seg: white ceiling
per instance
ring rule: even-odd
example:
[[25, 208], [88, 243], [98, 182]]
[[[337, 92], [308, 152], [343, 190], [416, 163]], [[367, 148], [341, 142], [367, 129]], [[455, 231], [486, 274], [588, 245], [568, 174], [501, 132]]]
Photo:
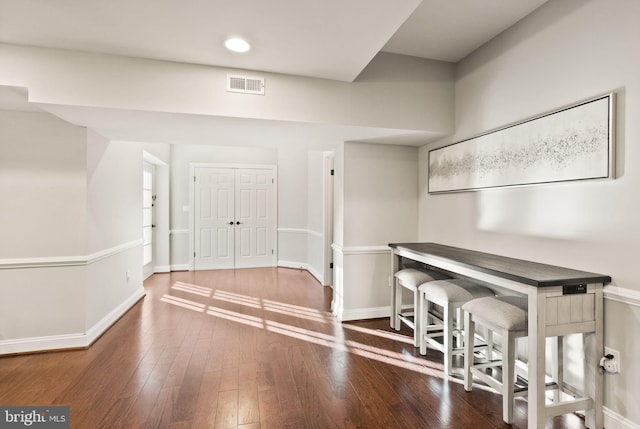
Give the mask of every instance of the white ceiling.
[[505, 30], [548, 1], [546, 0], [423, 0], [421, 4], [384, 46], [383, 51], [456, 63], [497, 35]]
[[[415, 9], [420, 0], [176, 0], [0, 0], [0, 41], [14, 43], [219, 66], [352, 81]], [[243, 36], [253, 47], [249, 56], [230, 53], [222, 45], [229, 36]]]
[[[542, 0], [234, 0], [0, 0], [0, 42], [85, 51], [279, 73], [347, 81], [353, 81], [379, 51], [383, 51], [453, 62], [458, 61], [547, 1]], [[145, 136], [139, 129], [117, 129], [114, 113], [98, 109], [69, 109], [63, 111], [67, 118], [86, 126], [90, 123], [112, 133], [106, 137], [126, 139], [126, 133], [150, 140], [154, 135]], [[343, 139], [385, 140], [390, 130], [373, 131], [369, 128], [327, 126], [327, 133]], [[243, 36], [253, 45], [249, 54], [233, 54], [223, 49], [223, 41], [230, 36]], [[197, 118], [186, 115], [166, 115], [155, 119], [166, 128], [175, 123], [175, 129], [167, 132], [183, 130], [185, 120], [203, 121], [202, 117]], [[398, 143], [419, 145], [427, 136], [398, 130]], [[315, 127], [304, 126], [312, 133], [323, 134]], [[265, 125], [255, 121], [256, 131]], [[150, 119], [139, 118], [144, 125]]]

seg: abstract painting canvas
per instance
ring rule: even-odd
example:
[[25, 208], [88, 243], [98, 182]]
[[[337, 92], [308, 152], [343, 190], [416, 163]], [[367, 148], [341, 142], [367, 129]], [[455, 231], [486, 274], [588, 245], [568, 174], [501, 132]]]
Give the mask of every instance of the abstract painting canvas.
[[613, 150], [614, 114], [614, 93], [576, 104], [495, 130], [479, 136], [429, 151], [428, 158], [428, 193], [458, 192], [500, 187], [517, 186], [591, 179], [613, 178], [614, 154]]

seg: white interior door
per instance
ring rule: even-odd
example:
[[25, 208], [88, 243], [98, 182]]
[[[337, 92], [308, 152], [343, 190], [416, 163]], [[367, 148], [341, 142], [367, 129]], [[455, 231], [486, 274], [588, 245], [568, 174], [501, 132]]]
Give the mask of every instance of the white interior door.
[[143, 211], [142, 215], [143, 221], [143, 280], [154, 274], [153, 243], [154, 201], [155, 197], [154, 188], [154, 166], [147, 162], [143, 162]]
[[194, 250], [194, 270], [213, 269], [275, 266], [276, 205], [274, 171], [270, 169], [241, 168], [195, 167], [194, 172], [194, 224], [193, 238]]
[[272, 195], [274, 183], [272, 170], [250, 169], [237, 169], [236, 176], [235, 193], [236, 197], [235, 264], [236, 268], [259, 267], [272, 266], [274, 257], [273, 240], [272, 234], [275, 210]]
[[234, 268], [235, 257], [234, 252], [234, 208], [234, 189], [235, 175], [233, 169], [206, 168], [196, 168], [194, 178], [194, 270]]

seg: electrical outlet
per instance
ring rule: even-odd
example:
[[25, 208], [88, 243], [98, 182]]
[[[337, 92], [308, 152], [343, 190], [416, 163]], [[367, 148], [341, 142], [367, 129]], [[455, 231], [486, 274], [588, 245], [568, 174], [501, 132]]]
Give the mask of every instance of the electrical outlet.
[[605, 355], [611, 355], [614, 357], [611, 359], [605, 359], [603, 366], [606, 372], [613, 373], [620, 373], [621, 366], [620, 359], [620, 352], [611, 348], [605, 347]]

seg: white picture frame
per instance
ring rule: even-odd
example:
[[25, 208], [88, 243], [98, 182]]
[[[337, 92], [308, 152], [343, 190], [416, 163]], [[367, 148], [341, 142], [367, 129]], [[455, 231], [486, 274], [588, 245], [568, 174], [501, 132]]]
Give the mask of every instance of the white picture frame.
[[428, 190], [430, 194], [468, 191], [515, 186], [526, 186], [559, 182], [614, 178], [614, 119], [615, 93], [612, 92], [503, 127], [472, 138], [428, 151]]

